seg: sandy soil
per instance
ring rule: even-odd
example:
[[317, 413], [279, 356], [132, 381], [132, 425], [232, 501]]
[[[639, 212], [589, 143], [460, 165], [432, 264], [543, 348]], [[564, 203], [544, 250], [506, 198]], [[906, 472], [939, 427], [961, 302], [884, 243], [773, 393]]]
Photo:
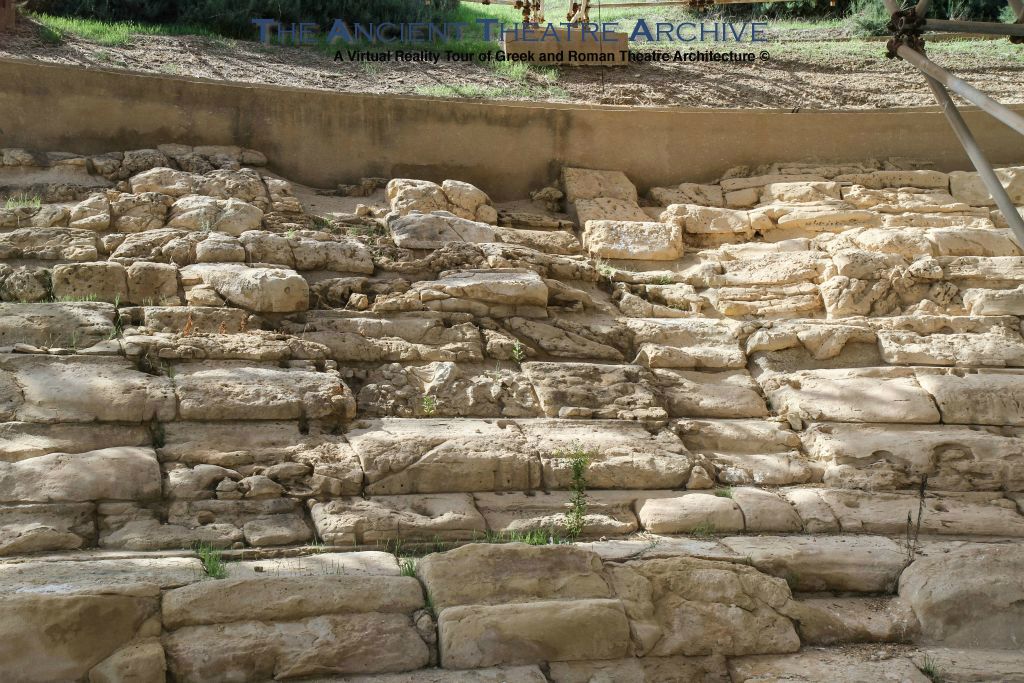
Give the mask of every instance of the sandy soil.
[[[750, 64], [649, 63], [615, 67], [560, 67], [555, 80], [533, 71], [517, 82], [484, 65], [440, 62], [436, 65], [388, 63], [384, 64], [336, 62], [325, 52], [203, 37], [137, 37], [130, 46], [109, 47], [70, 37], [59, 45], [49, 45], [40, 40], [35, 26], [25, 22], [0, 45], [0, 57], [15, 57], [82, 66], [352, 92], [404, 95], [457, 96], [650, 106], [729, 107], [805, 109], [876, 108], [929, 105], [933, 103], [921, 77], [905, 62], [885, 59], [883, 42], [846, 41], [844, 36], [824, 32], [815, 43], [806, 41], [815, 35], [805, 29], [757, 46], [767, 50], [771, 59]], [[984, 49], [954, 49], [937, 42], [929, 50], [933, 58], [1001, 102], [1024, 103], [1024, 47], [1014, 52], [978, 42]]]

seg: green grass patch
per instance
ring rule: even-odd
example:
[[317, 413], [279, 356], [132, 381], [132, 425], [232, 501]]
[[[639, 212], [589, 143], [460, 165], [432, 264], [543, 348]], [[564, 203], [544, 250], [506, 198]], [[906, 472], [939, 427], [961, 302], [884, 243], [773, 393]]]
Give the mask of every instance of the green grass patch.
[[41, 197], [37, 195], [29, 195], [25, 193], [17, 193], [10, 196], [4, 201], [4, 209], [35, 208], [40, 208], [42, 203]]
[[214, 548], [208, 544], [200, 544], [195, 548], [207, 576], [214, 579], [222, 579], [227, 577], [227, 573], [226, 564], [220, 550]]
[[130, 44], [133, 37], [140, 36], [160, 35], [165, 36], [190, 35], [212, 36], [217, 34], [207, 28], [196, 25], [162, 24], [150, 24], [131, 22], [108, 22], [92, 19], [56, 16], [40, 13], [28, 13], [29, 17], [36, 21], [40, 26], [40, 36], [45, 42], [53, 44], [62, 42], [65, 36], [72, 36], [106, 46], [124, 46]]

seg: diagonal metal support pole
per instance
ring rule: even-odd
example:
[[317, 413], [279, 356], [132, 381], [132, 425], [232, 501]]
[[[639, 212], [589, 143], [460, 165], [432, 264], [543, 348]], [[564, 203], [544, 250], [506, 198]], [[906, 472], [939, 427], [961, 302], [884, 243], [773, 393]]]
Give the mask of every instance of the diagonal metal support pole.
[[936, 81], [977, 106], [1011, 128], [1024, 135], [1024, 117], [992, 99], [965, 81], [953, 75], [918, 52], [905, 45], [899, 45], [896, 51], [897, 55], [913, 65], [927, 77]]
[[1013, 203], [992, 167], [978, 146], [973, 136], [952, 99], [941, 83], [926, 75], [926, 80], [939, 105], [983, 182], [1005, 218], [1018, 244], [1024, 248], [1024, 220]]

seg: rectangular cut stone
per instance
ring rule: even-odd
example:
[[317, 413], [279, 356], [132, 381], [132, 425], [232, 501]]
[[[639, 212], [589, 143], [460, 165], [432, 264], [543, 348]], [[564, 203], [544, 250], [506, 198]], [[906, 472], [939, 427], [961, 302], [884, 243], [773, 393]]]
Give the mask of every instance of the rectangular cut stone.
[[303, 339], [323, 344], [330, 349], [332, 358], [340, 362], [483, 361], [483, 352], [478, 328], [470, 323], [447, 325], [442, 313], [426, 312], [407, 315], [397, 314], [386, 317], [352, 316], [333, 311], [311, 311], [295, 332], [302, 334]]
[[722, 539], [722, 543], [741, 557], [749, 557], [754, 567], [763, 572], [785, 579], [793, 591], [814, 592], [832, 591], [843, 592], [884, 593], [891, 591], [905, 565], [906, 554], [896, 541], [880, 536], [822, 536], [777, 537], [735, 536]]
[[806, 183], [827, 181], [824, 176], [812, 173], [803, 173], [783, 174], [775, 173], [764, 175], [730, 178], [721, 181], [721, 186], [724, 191], [729, 192], [751, 188], [760, 188], [775, 183]]
[[[931, 495], [926, 497], [921, 520], [921, 533], [937, 534], [1024, 537], [1024, 518], [1010, 501], [999, 494], [978, 493], [972, 494]], [[898, 535], [907, 533], [908, 514], [915, 529], [918, 521], [919, 496], [915, 494], [903, 494], [879, 492], [866, 492], [835, 489], [823, 489], [819, 492], [823, 501], [830, 507], [844, 532]]]
[[867, 173], [847, 174], [837, 176], [835, 180], [839, 182], [847, 182], [875, 189], [911, 187], [925, 189], [948, 189], [950, 180], [948, 174], [932, 170], [881, 170]]
[[113, 336], [115, 309], [111, 304], [86, 302], [82, 303], [45, 303], [39, 304], [17, 303], [0, 303], [0, 346], [9, 346], [20, 343], [43, 347], [86, 348]]
[[56, 504], [36, 504], [0, 506], [0, 555], [17, 555], [45, 551], [60, 551], [76, 549], [93, 545], [97, 535], [93, 503], [69, 503], [63, 502]]
[[600, 197], [607, 197], [636, 203], [638, 198], [636, 188], [621, 171], [596, 170], [568, 167], [563, 167], [561, 173], [562, 184], [568, 202], [575, 202], [580, 199], [592, 199]]
[[608, 197], [599, 197], [591, 199], [578, 199], [573, 204], [576, 214], [576, 220], [581, 227], [586, 227], [592, 221], [628, 222], [633, 221], [648, 221], [649, 217], [636, 202]]
[[523, 371], [533, 386], [545, 415], [551, 417], [576, 418], [664, 419], [665, 412], [653, 391], [653, 377], [649, 370], [633, 365], [606, 365], [583, 363], [528, 362], [522, 364]]
[[544, 486], [546, 490], [570, 489], [572, 482], [572, 457], [582, 454], [588, 458], [585, 475], [588, 489], [661, 489], [683, 487], [689, 475], [691, 463], [688, 453], [676, 436], [665, 429], [652, 434], [640, 423], [607, 420], [523, 420], [518, 423], [527, 440], [530, 451], [538, 455], [543, 468]]
[[791, 285], [817, 280], [830, 262], [817, 252], [791, 252], [789, 253], [765, 254], [760, 256], [721, 262], [723, 270], [722, 275], [712, 275], [709, 280], [709, 286], [716, 287], [777, 286]]
[[927, 475], [929, 486], [941, 491], [1024, 490], [1024, 438], [1018, 434], [1009, 434], [1005, 428], [980, 429], [949, 425], [936, 426], [845, 424], [813, 424], [801, 434], [805, 451], [810, 457], [826, 464], [824, 481], [828, 486], [874, 490], [917, 488], [923, 475]]
[[720, 372], [706, 372], [664, 369], [654, 369], [654, 373], [660, 395], [670, 417], [742, 418], [767, 416], [767, 409], [755, 383], [745, 369]]
[[987, 332], [977, 331], [958, 333], [921, 335], [912, 331], [879, 331], [877, 335], [882, 358], [887, 363], [905, 365], [918, 365], [1016, 367], [1024, 366], [1024, 341], [1020, 333], [1008, 327], [994, 327]]
[[[567, 517], [570, 507], [568, 491], [547, 493], [477, 493], [473, 496], [479, 511], [486, 520], [487, 528], [493, 532], [525, 533], [535, 531], [548, 532], [552, 539], [567, 536]], [[588, 493], [587, 509], [583, 522], [582, 536], [624, 535], [637, 531], [638, 525], [633, 510], [634, 501], [639, 497], [653, 494], [648, 492], [632, 491], [593, 491]]]
[[13, 374], [20, 389], [16, 419], [28, 422], [146, 422], [153, 419], [166, 421], [175, 419], [176, 403], [170, 379], [139, 372], [128, 359], [112, 357], [15, 355], [0, 355], [0, 368]]
[[371, 495], [514, 490], [534, 489], [540, 486], [540, 462], [525, 448], [525, 440], [514, 422], [455, 419], [387, 419], [370, 422], [348, 433], [346, 437], [359, 458], [366, 476], [366, 492]]
[[593, 257], [622, 260], [663, 261], [675, 260], [681, 257], [684, 251], [681, 227], [674, 225], [655, 222], [637, 222], [614, 220], [588, 220], [583, 235], [583, 245]]
[[447, 669], [462, 669], [507, 664], [524, 664], [571, 660], [610, 659], [624, 657], [630, 650], [630, 627], [621, 603], [617, 600], [556, 600], [531, 603], [485, 606], [479, 605], [450, 607], [441, 612], [438, 619], [438, 630], [441, 665]]
[[270, 622], [245, 621], [228, 624], [189, 626], [181, 628], [164, 637], [169, 672], [178, 681], [200, 683], [213, 680], [265, 680], [331, 674], [351, 674], [408, 671], [426, 666], [429, 660], [428, 649], [406, 614], [369, 613], [319, 616], [296, 621]]
[[702, 530], [709, 533], [744, 531], [743, 513], [733, 498], [701, 492], [685, 492], [670, 496], [666, 494], [655, 498], [637, 500], [637, 514], [641, 527], [647, 531], [658, 534], [676, 534]]
[[630, 619], [638, 655], [657, 657], [679, 655], [696, 656], [716, 654], [733, 655], [770, 652], [792, 652], [800, 648], [800, 642], [792, 622], [783, 615], [790, 603], [790, 592], [784, 581], [761, 573], [753, 568], [740, 563], [713, 561], [683, 556], [637, 560], [605, 567], [614, 590], [622, 599]]
[[340, 498], [322, 502], [310, 502], [310, 512], [318, 535], [324, 542], [334, 545], [357, 545], [397, 539], [414, 541], [451, 540], [467, 540], [483, 536], [487, 528], [485, 521], [474, 505], [473, 497], [467, 494], [421, 495], [403, 496], [379, 496], [371, 498]]
[[[955, 171], [949, 174], [951, 193], [957, 200], [974, 206], [995, 207], [995, 201], [977, 172]], [[1024, 167], [994, 168], [996, 174], [1011, 200], [1017, 205], [1024, 204]]]
[[780, 414], [793, 413], [811, 420], [824, 420], [840, 422], [883, 422], [938, 423], [940, 417], [932, 398], [918, 382], [913, 370], [898, 368], [857, 368], [853, 369], [809, 370], [777, 375], [768, 375], [758, 379], [772, 407]]
[[336, 371], [319, 371], [300, 368], [285, 368], [257, 365], [244, 361], [209, 361], [178, 365], [173, 379], [180, 403], [179, 412], [183, 420], [225, 420], [319, 418], [336, 416], [350, 419], [355, 414], [355, 402], [351, 393]]
[[661, 219], [669, 224], [677, 226], [689, 234], [704, 235], [743, 235], [751, 233], [753, 229], [749, 212], [722, 208], [717, 208], [687, 204], [675, 204], [668, 207]]
[[164, 628], [171, 630], [191, 625], [222, 624], [251, 620], [268, 621], [292, 621], [324, 614], [381, 613], [411, 613], [424, 606], [423, 590], [416, 578], [403, 576], [350, 576], [329, 574], [321, 576], [255, 576], [251, 578], [226, 578], [216, 582], [202, 581], [166, 592], [162, 601], [162, 617]]
[[82, 502], [96, 500], [150, 500], [161, 497], [161, 475], [155, 452], [149, 448], [119, 447], [74, 454], [52, 453], [11, 463], [0, 462], [0, 503], [26, 502]]
[[746, 357], [739, 342], [744, 328], [740, 323], [728, 320], [641, 318], [627, 318], [625, 322], [633, 337], [633, 344], [638, 350], [636, 363], [651, 367], [700, 368], [738, 368], [746, 366]]
[[486, 605], [558, 599], [571, 600], [611, 598], [612, 594], [602, 574], [602, 563], [598, 555], [573, 545], [533, 546], [521, 543], [499, 544], [474, 543], [442, 553], [428, 555], [417, 562], [416, 572], [431, 597], [435, 609], [440, 610], [459, 605]]
[[108, 424], [102, 425], [75, 423], [40, 424], [25, 422], [0, 423], [0, 462], [15, 462], [56, 452], [85, 452], [113, 446], [148, 446], [151, 442], [150, 432], [145, 426]]
[[1013, 425], [1017, 426], [1024, 425], [1024, 372], [1005, 370], [982, 370], [967, 372], [930, 370], [920, 369], [917, 373], [917, 378], [923, 388], [932, 395], [942, 414], [942, 421], [951, 424], [985, 424], [998, 426]]
[[828, 680], [832, 683], [861, 683], [865, 681], [898, 681], [902, 683], [927, 683], [931, 680], [920, 671], [908, 657], [894, 657], [877, 660], [869, 659], [855, 652], [820, 650], [809, 650], [805, 652], [788, 655], [765, 655], [729, 659], [729, 672], [733, 683], [758, 683], [762, 681], [784, 681], [796, 683], [809, 683]]

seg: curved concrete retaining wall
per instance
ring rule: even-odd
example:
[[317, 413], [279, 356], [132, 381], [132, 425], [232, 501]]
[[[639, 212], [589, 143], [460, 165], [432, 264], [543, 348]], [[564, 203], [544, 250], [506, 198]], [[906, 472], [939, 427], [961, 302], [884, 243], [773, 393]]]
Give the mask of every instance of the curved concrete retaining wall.
[[[81, 153], [138, 148], [174, 141], [192, 144], [238, 144], [266, 152], [274, 169], [300, 182], [325, 187], [367, 176], [411, 176], [428, 179], [458, 178], [479, 185], [498, 199], [518, 197], [552, 179], [563, 164], [623, 170], [641, 189], [685, 180], [712, 179], [730, 166], [809, 158], [840, 160], [901, 156], [931, 160], [942, 170], [971, 167], [938, 109], [815, 112], [808, 111], [679, 109], [632, 109], [623, 107], [438, 100], [431, 98], [364, 95], [153, 76], [51, 65], [17, 60], [0, 60], [0, 146], [66, 150]], [[1024, 138], [978, 111], [966, 109], [963, 115], [994, 164], [1024, 161]]]

